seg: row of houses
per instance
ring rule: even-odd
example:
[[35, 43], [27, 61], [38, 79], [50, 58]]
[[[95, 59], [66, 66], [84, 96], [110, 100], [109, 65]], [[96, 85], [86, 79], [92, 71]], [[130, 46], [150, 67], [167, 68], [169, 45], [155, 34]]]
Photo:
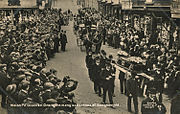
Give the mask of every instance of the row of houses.
[[51, 8], [52, 2], [52, 0], [0, 0], [0, 22], [2, 20], [1, 17], [2, 19], [4, 15], [5, 16], [11, 17], [10, 19], [12, 20], [11, 23], [14, 24], [14, 18], [18, 19], [20, 15], [20, 12], [23, 12], [24, 15], [28, 15], [29, 13], [34, 11], [34, 9], [38, 9]]
[[37, 0], [0, 0], [0, 9], [6, 9], [21, 8], [36, 8], [37, 6]]
[[51, 7], [52, 1], [53, 0], [0, 0], [0, 9], [4, 10], [7, 9], [31, 9], [43, 7]]
[[[76, 0], [80, 3], [78, 4], [83, 6], [81, 7], [92, 7], [97, 9], [103, 13], [105, 15], [115, 15], [116, 17], [120, 17], [121, 12], [134, 12], [147, 13], [147, 11], [151, 11], [159, 13], [159, 12], [164, 12], [166, 15], [166, 16], [170, 17], [174, 19], [179, 19], [180, 17], [180, 0]], [[163, 13], [160, 13], [161, 14]]]
[[[180, 34], [179, 30], [180, 26], [180, 0], [78, 0], [82, 2], [81, 3], [82, 7], [91, 7], [95, 8], [101, 12], [103, 16], [108, 17], [114, 17], [122, 21], [130, 21], [131, 25], [133, 26], [137, 25], [141, 29], [146, 29], [144, 30], [151, 33], [149, 34], [153, 34], [157, 32], [155, 31], [160, 31], [162, 39], [166, 39], [170, 41], [171, 42], [175, 42], [176, 48], [180, 49]], [[169, 47], [172, 48], [174, 44], [173, 45]], [[91, 4], [94, 3], [93, 5]], [[167, 35], [168, 32], [168, 37]], [[177, 35], [174, 34], [176, 33]]]

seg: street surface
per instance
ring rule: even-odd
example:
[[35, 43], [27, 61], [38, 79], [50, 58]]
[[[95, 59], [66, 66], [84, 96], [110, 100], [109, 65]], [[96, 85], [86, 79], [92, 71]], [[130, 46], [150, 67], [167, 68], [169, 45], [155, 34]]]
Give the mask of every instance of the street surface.
[[[94, 92], [93, 89], [93, 83], [89, 80], [88, 75], [88, 73], [85, 64], [85, 56], [86, 56], [85, 52], [81, 52], [79, 48], [76, 43], [76, 37], [73, 32], [73, 23], [72, 20], [68, 26], [62, 28], [67, 31], [67, 39], [68, 37], [67, 51], [65, 52], [61, 52], [56, 54], [55, 58], [49, 61], [47, 65], [49, 68], [53, 68], [57, 69], [58, 73], [58, 76], [61, 78], [66, 75], [68, 75], [79, 82], [78, 87], [75, 91], [75, 95], [77, 103], [81, 105], [82, 104], [92, 104], [96, 103], [99, 104], [102, 102], [102, 98], [97, 96]], [[116, 85], [115, 89], [115, 93], [116, 97], [114, 97], [114, 104], [119, 104], [119, 106], [114, 109], [107, 107], [102, 107], [98, 106], [92, 107], [85, 107], [81, 106], [77, 107], [77, 112], [83, 114], [93, 114], [91, 113], [98, 114], [130, 114], [127, 110], [126, 101], [127, 103], [127, 98], [125, 95], [121, 94], [120, 95], [119, 81], [120, 80], [116, 79], [115, 84]], [[68, 9], [69, 9], [74, 13], [72, 14], [76, 14], [79, 7], [79, 6], [76, 5], [76, 1], [68, 0], [54, 0], [52, 8], [60, 8], [64, 11]], [[115, 59], [116, 59], [116, 54], [118, 50], [119, 49], [113, 49], [110, 47], [106, 46], [102, 46], [102, 48], [108, 53], [106, 54], [112, 53]], [[167, 110], [167, 114], [169, 114], [169, 111], [170, 107], [169, 102], [167, 102], [163, 103], [166, 105]], [[142, 98], [139, 98], [139, 112], [140, 110]], [[132, 105], [132, 110], [134, 110], [133, 106]], [[118, 76], [118, 72], [117, 70], [117, 74]]]
[[[102, 97], [99, 97], [94, 93], [93, 88], [93, 83], [89, 80], [88, 75], [88, 73], [85, 64], [85, 56], [86, 56], [85, 52], [81, 52], [79, 48], [76, 43], [76, 37], [73, 32], [73, 22], [71, 21], [69, 25], [69, 26], [62, 27], [62, 29], [67, 31], [68, 44], [67, 45], [67, 51], [65, 52], [61, 52], [56, 54], [54, 58], [49, 61], [48, 60], [47, 67], [50, 68], [55, 68], [58, 72], [58, 77], [62, 78], [66, 75], [68, 75], [79, 82], [78, 87], [75, 91], [75, 98], [77, 102], [79, 105], [86, 104], [93, 104], [95, 103], [100, 104], [102, 101]], [[102, 107], [98, 106], [92, 107], [83, 107], [81, 106], [77, 107], [77, 112], [83, 114], [89, 114], [93, 113], [98, 114], [104, 113], [102, 114], [111, 114], [109, 113], [116, 114], [131, 114], [127, 112], [126, 105], [127, 98], [123, 95], [121, 95], [119, 91], [119, 87], [115, 87], [115, 93], [116, 97], [114, 97], [114, 104], [119, 104], [119, 106], [114, 109], [107, 107]], [[61, 0], [56, 0], [51, 4], [53, 4], [52, 8], [60, 8], [64, 11], [68, 9], [72, 10], [73, 13], [77, 13], [77, 9], [80, 8], [76, 5], [76, 1], [66, 0], [67, 1]]]

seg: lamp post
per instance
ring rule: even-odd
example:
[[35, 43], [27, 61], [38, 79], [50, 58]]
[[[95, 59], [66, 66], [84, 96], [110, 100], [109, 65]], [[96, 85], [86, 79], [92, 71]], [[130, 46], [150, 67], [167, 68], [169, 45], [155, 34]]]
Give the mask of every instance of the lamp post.
[[118, 18], [119, 19], [120, 19], [122, 23], [123, 19], [122, 6], [120, 0], [119, 1], [119, 2], [118, 15], [119, 13]]
[[88, 9], [89, 7], [89, 0], [88, 1]]
[[112, 0], [111, 0], [110, 9], [110, 16], [112, 16], [112, 2], [113, 4]]
[[105, 8], [105, 14], [107, 17], [107, 4], [106, 6], [107, 0], [105, 0], [105, 6], [104, 4]]
[[97, 0], [98, 4], [98, 11], [101, 11], [101, 3], [100, 5], [101, 0]]
[[92, 1], [92, 8], [93, 6], [93, 0]]

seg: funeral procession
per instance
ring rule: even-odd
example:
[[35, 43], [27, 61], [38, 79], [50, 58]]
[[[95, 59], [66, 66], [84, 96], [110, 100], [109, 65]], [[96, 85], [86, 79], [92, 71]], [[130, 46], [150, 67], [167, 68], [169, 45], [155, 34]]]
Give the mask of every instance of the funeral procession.
[[180, 0], [0, 0], [0, 114], [180, 114]]

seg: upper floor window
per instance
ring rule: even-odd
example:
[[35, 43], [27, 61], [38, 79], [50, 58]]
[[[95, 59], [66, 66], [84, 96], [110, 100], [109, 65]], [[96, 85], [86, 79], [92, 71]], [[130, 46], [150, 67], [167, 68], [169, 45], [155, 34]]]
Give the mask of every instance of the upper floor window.
[[20, 6], [20, 0], [8, 0], [8, 5], [11, 6]]

